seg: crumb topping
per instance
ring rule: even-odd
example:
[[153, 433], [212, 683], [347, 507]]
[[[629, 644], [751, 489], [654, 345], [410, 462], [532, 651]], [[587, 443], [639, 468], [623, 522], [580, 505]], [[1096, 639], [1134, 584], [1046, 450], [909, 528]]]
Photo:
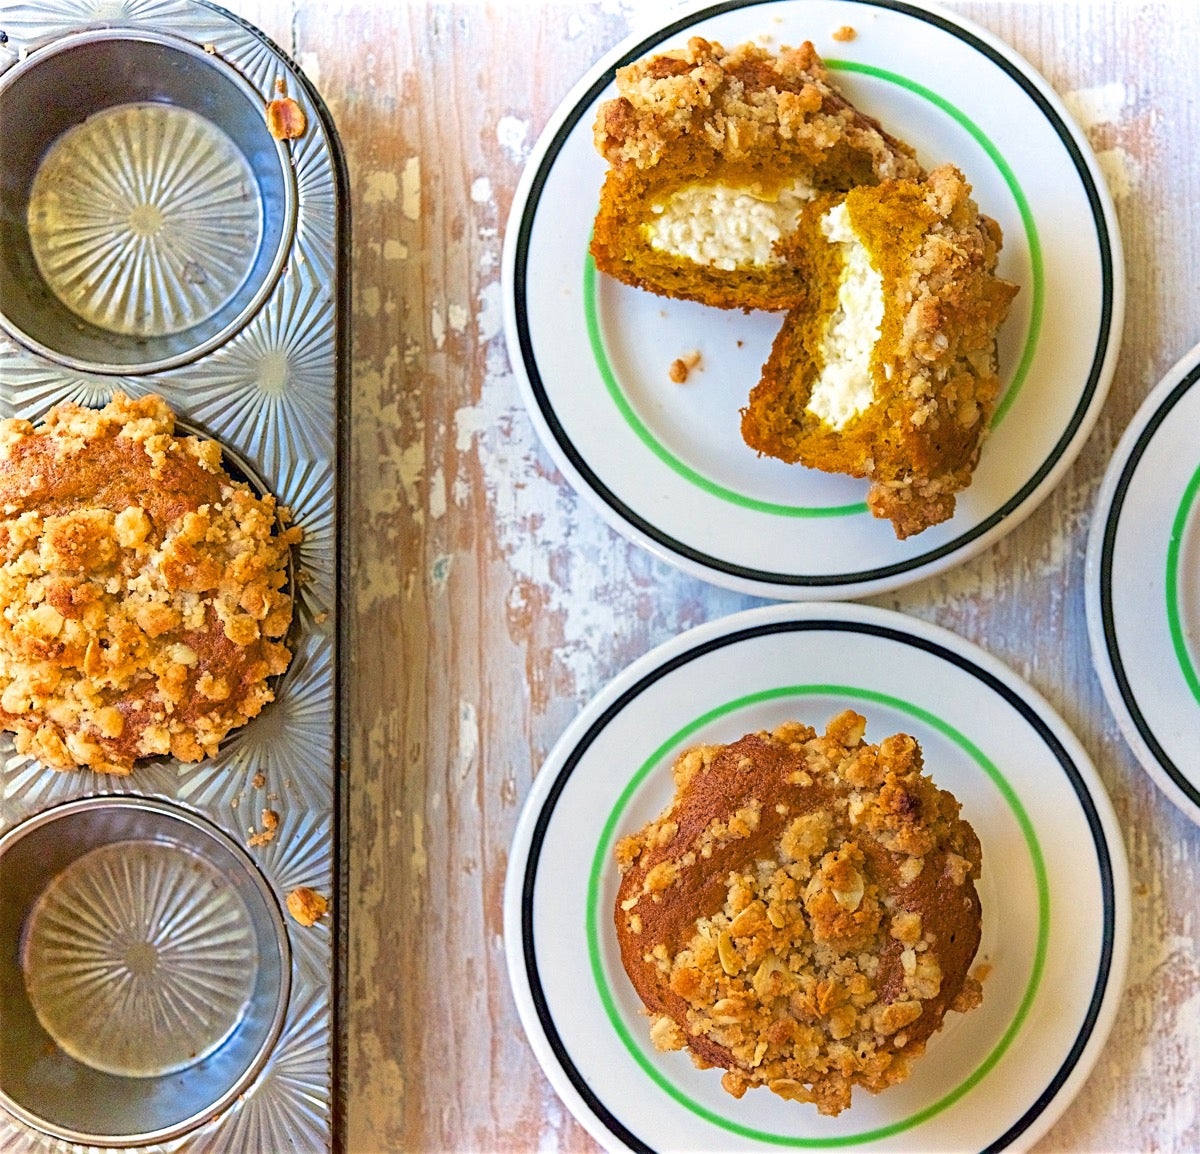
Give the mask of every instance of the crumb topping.
[[53, 409], [39, 428], [16, 418], [0, 422], [0, 725], [14, 732], [16, 749], [59, 769], [88, 766], [100, 772], [129, 773], [138, 758], [166, 754], [190, 762], [212, 754], [229, 731], [257, 714], [272, 697], [269, 679], [284, 672], [291, 656], [283, 643], [293, 609], [286, 589], [289, 549], [301, 537], [298, 529], [279, 530], [276, 503], [224, 474], [218, 443], [174, 434], [174, 415], [158, 395], [131, 399], [119, 393], [100, 411], [66, 403]]
[[276, 811], [264, 808], [261, 815], [262, 829], [256, 832], [252, 831], [246, 842], [251, 848], [257, 848], [268, 844], [273, 841], [278, 831], [280, 823], [280, 817]]
[[309, 887], [301, 886], [293, 889], [286, 895], [286, 905], [291, 916], [302, 926], [311, 927], [327, 914], [329, 905], [328, 898]]
[[840, 95], [811, 41], [775, 54], [748, 41], [727, 51], [721, 44], [693, 36], [684, 49], [662, 53], [617, 70], [618, 96], [602, 105], [595, 128], [596, 147], [611, 164], [650, 168], [658, 164], [683, 139], [690, 148], [706, 149], [726, 163], [735, 165], [766, 153], [775, 161], [804, 158], [811, 167], [822, 167], [839, 147], [854, 153], [864, 168], [863, 179], [917, 174], [919, 170], [910, 149], [883, 132], [877, 121], [858, 112]]

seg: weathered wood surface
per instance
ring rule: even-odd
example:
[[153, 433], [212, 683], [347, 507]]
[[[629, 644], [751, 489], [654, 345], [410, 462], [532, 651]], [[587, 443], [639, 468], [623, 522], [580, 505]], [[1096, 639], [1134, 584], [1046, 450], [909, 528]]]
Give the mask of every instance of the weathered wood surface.
[[[504, 222], [524, 160], [556, 104], [595, 58], [662, 5], [616, 0], [368, 2], [237, 0], [229, 6], [263, 29], [297, 60], [328, 101], [349, 161], [353, 223], [352, 484], [350, 630], [348, 1148], [353, 1152], [595, 1150], [544, 1080], [518, 1024], [503, 962], [501, 896], [509, 843], [518, 811], [542, 758], [577, 710], [629, 661], [684, 628], [755, 603], [683, 577], [616, 536], [568, 489], [541, 448], [519, 401], [501, 330], [499, 262]], [[1068, 101], [1100, 156], [1118, 205], [1128, 268], [1127, 323], [1118, 374], [1095, 433], [1057, 490], [1008, 538], [950, 574], [874, 600], [946, 626], [985, 647], [1026, 677], [1070, 722], [1097, 763], [1125, 831], [1132, 869], [1134, 945], [1127, 993], [1108, 1046], [1080, 1095], [1037, 1149], [1083, 1151], [1200, 1150], [1200, 832], [1171, 806], [1136, 765], [1107, 709], [1088, 654], [1083, 595], [1084, 544], [1100, 477], [1114, 444], [1155, 380], [1200, 337], [1200, 171], [1196, 63], [1200, 50], [1200, 6], [1095, 2], [953, 4], [1022, 53]]]

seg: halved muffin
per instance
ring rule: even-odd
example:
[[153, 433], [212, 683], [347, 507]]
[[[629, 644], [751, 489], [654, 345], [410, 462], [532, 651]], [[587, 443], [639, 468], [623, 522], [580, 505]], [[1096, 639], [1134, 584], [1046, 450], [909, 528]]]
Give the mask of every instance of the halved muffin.
[[804, 298], [803, 270], [785, 260], [784, 247], [795, 231], [805, 204], [822, 191], [841, 191], [887, 179], [922, 175], [912, 149], [855, 109], [837, 89], [811, 42], [775, 55], [751, 43], [729, 50], [696, 36], [684, 49], [647, 58], [616, 71], [619, 96], [602, 104], [595, 127], [595, 145], [610, 165], [601, 193], [590, 250], [598, 268], [614, 278], [661, 295], [727, 308], [783, 310]]
[[901, 179], [816, 198], [807, 207], [786, 255], [812, 290], [808, 300], [789, 311], [742, 417], [742, 438], [763, 455], [872, 480], [867, 502], [875, 516], [890, 520], [901, 539], [951, 517], [957, 492], [969, 485], [999, 394], [996, 337], [1018, 287], [994, 275], [1002, 240], [997, 222], [980, 214], [961, 171], [945, 164], [922, 181]]

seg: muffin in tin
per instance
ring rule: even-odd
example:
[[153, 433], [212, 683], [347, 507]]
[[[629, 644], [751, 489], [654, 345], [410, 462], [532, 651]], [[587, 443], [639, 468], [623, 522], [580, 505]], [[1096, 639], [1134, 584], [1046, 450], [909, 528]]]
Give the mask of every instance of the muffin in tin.
[[20, 418], [0, 421], [0, 727], [14, 732], [16, 749], [60, 770], [87, 766], [100, 773], [129, 774], [140, 759], [165, 755], [190, 763], [213, 755], [228, 733], [254, 717], [273, 697], [272, 682], [291, 661], [285, 639], [293, 615], [288, 585], [290, 549], [301, 538], [299, 529], [283, 527], [274, 499], [227, 475], [217, 442], [175, 433], [175, 417], [162, 396], [131, 398], [118, 392], [102, 410], [61, 403], [37, 426]]

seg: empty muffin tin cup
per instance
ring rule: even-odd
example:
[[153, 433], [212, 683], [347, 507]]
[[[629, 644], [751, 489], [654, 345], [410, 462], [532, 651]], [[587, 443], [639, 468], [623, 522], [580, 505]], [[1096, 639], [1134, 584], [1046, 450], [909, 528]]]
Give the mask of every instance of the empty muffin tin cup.
[[266, 99], [239, 72], [199, 46], [166, 34], [128, 29], [103, 29], [68, 35], [36, 51], [0, 75], [0, 122], [3, 126], [3, 163], [0, 167], [0, 327], [25, 348], [78, 371], [119, 374], [159, 371], [188, 362], [215, 348], [244, 326], [268, 296], [288, 258], [295, 227], [296, 187], [287, 146], [273, 137], [266, 124]]
[[206, 820], [169, 804], [142, 798], [87, 798], [59, 805], [23, 822], [0, 839], [0, 1104], [25, 1124], [61, 1140], [95, 1146], [141, 1146], [177, 1138], [219, 1114], [246, 1091], [272, 1050], [284, 1021], [290, 986], [290, 951], [279, 902], [245, 851]]

